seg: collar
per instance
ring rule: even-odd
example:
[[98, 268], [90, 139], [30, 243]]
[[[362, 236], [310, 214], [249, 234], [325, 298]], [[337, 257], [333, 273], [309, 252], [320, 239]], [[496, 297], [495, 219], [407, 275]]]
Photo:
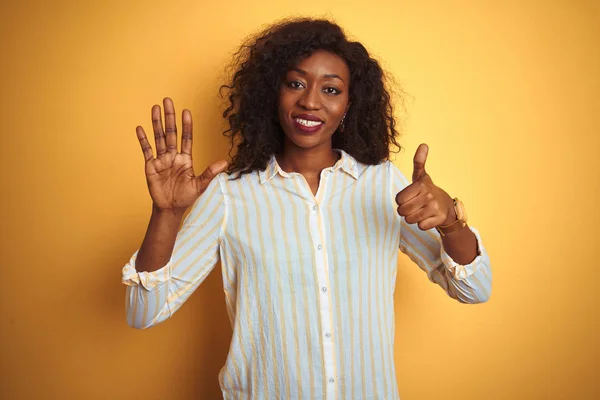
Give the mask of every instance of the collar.
[[[341, 154], [341, 158], [336, 163], [333, 167], [326, 168], [325, 170], [335, 171], [341, 169], [355, 179], [358, 179], [358, 170], [357, 161], [351, 155], [340, 149], [333, 149]], [[261, 184], [269, 181], [274, 176], [279, 173], [283, 177], [287, 178], [291, 176], [291, 173], [288, 173], [282, 170], [277, 161], [275, 155], [272, 155], [265, 170], [259, 171], [260, 181]]]

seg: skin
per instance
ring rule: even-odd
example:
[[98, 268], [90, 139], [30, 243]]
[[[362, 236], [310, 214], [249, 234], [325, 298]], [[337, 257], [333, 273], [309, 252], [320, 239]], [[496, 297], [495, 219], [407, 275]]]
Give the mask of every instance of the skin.
[[[285, 134], [284, 151], [275, 155], [279, 164], [285, 172], [295, 172], [303, 174], [314, 195], [318, 190], [321, 170], [335, 165], [340, 155], [332, 149], [332, 136], [338, 128], [344, 116], [351, 108], [349, 102], [350, 72], [344, 60], [333, 54], [323, 51], [318, 51], [303, 60], [293, 69], [287, 73], [279, 92], [279, 120]], [[148, 228], [136, 260], [136, 270], [150, 272], [160, 269], [170, 260], [179, 228], [185, 212], [205, 191], [212, 179], [227, 168], [228, 162], [224, 160], [218, 161], [209, 166], [198, 176], [194, 173], [192, 156], [193, 130], [192, 117], [189, 110], [182, 111], [182, 125], [181, 150], [178, 152], [178, 139], [174, 106], [170, 98], [165, 98], [163, 102], [165, 117], [164, 131], [160, 105], [154, 105], [151, 112], [156, 152], [155, 156], [143, 128], [138, 125], [136, 132], [144, 157], [146, 179], [153, 203], [152, 212]], [[396, 195], [397, 211], [409, 223], [416, 223], [422, 231], [456, 221], [452, 199], [445, 191], [435, 185], [425, 169], [428, 147], [423, 144], [417, 149], [414, 160], [413, 182]], [[458, 264], [468, 264], [477, 256], [476, 236], [466, 227], [448, 234], [442, 238], [445, 250]], [[299, 114], [309, 114], [317, 117], [325, 123], [318, 132], [310, 135], [304, 134], [295, 127], [294, 117]]]
[[[321, 170], [333, 166], [339, 158], [339, 153], [332, 150], [332, 136], [338, 128], [343, 117], [349, 108], [349, 97], [350, 71], [344, 60], [337, 56], [325, 51], [318, 51], [303, 60], [293, 69], [287, 73], [282, 83], [279, 94], [279, 107], [278, 112], [279, 120], [285, 134], [284, 152], [276, 155], [279, 165], [285, 172], [298, 172], [304, 176], [314, 195], [318, 189]], [[300, 114], [308, 114], [316, 116], [325, 123], [317, 133], [309, 135], [303, 134], [295, 127], [294, 116]]]
[[[398, 206], [397, 211], [400, 216], [404, 217], [407, 223], [412, 224], [416, 223], [421, 230], [426, 230], [441, 226], [449, 225], [457, 220], [452, 198], [442, 189], [436, 186], [425, 169], [429, 149], [426, 144], [421, 144], [416, 151], [413, 161], [412, 183], [397, 194], [395, 199]], [[444, 248], [454, 261], [462, 265], [466, 265], [472, 262], [477, 256], [477, 240], [473, 232], [465, 224], [465, 227], [441, 237]]]
[[[321, 170], [333, 166], [338, 159], [337, 153], [332, 150], [332, 136], [338, 128], [343, 116], [350, 108], [349, 98], [350, 72], [346, 62], [338, 56], [325, 51], [318, 51], [303, 60], [293, 69], [289, 71], [282, 83], [279, 94], [279, 120], [285, 134], [284, 151], [276, 156], [280, 167], [286, 172], [298, 172], [304, 176], [315, 196], [318, 190]], [[428, 145], [422, 144], [416, 151], [414, 159], [413, 183], [397, 194], [398, 213], [410, 224], [418, 224], [420, 229], [427, 230], [442, 225], [448, 225], [456, 220], [452, 198], [442, 189], [436, 186], [425, 170], [425, 165], [428, 153]], [[467, 264], [473, 261], [477, 255], [477, 244], [475, 234], [467, 226], [442, 237], [444, 248], [457, 263]], [[300, 114], [311, 114], [324, 121], [324, 125], [316, 134], [308, 135], [302, 134], [294, 125], [294, 116]]]
[[163, 102], [165, 113], [165, 131], [162, 122], [160, 105], [154, 105], [151, 112], [157, 156], [154, 157], [152, 148], [142, 127], [138, 126], [135, 130], [144, 156], [146, 180], [153, 203], [152, 212], [148, 228], [136, 260], [136, 270], [149, 272], [157, 270], [166, 265], [171, 257], [177, 234], [185, 212], [206, 189], [213, 178], [228, 167], [228, 161], [222, 160], [207, 167], [199, 177], [194, 174], [192, 157], [193, 127], [191, 112], [185, 109], [182, 114], [183, 129], [180, 152], [178, 152], [176, 116], [172, 100], [166, 97]]

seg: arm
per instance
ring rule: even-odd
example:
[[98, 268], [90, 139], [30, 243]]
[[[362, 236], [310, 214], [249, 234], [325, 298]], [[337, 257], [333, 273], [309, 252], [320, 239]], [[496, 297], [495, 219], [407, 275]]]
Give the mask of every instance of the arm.
[[162, 211], [153, 207], [153, 209], [145, 237], [137, 255], [135, 265], [137, 272], [150, 272], [155, 271], [167, 264], [171, 257], [179, 227], [183, 218], [183, 213], [172, 211]]
[[130, 326], [140, 329], [148, 328], [166, 320], [176, 312], [214, 268], [219, 259], [219, 248], [222, 226], [225, 220], [225, 199], [220, 188], [219, 175], [210, 184], [207, 189], [192, 207], [179, 232], [177, 232], [177, 217], [167, 214], [153, 213], [143, 245], [132, 257], [123, 269], [122, 282], [127, 285], [126, 302], [127, 321]]
[[[416, 199], [415, 190], [421, 183], [417, 181], [424, 176], [424, 160], [418, 164], [416, 155], [415, 160], [415, 171], [412, 185], [396, 166], [390, 162], [393, 193], [397, 194], [396, 199], [399, 203], [398, 214], [398, 222], [401, 226], [399, 248], [427, 273], [429, 279], [443, 288], [452, 298], [465, 303], [479, 303], [487, 300], [491, 292], [491, 272], [489, 260], [478, 233], [475, 229], [467, 227], [446, 235], [443, 240], [433, 227], [443, 225], [456, 219], [455, 215], [441, 213], [428, 207], [422, 208], [416, 207], [419, 211], [411, 210], [411, 203]], [[452, 199], [440, 189], [436, 188], [444, 194], [437, 193], [431, 196], [429, 192], [427, 198], [445, 196]]]
[[451, 298], [463, 303], [482, 303], [489, 299], [491, 292], [492, 273], [488, 255], [483, 246], [478, 233], [474, 228], [468, 228], [476, 239], [478, 255], [468, 264], [460, 264], [453, 260], [444, 248], [439, 235], [434, 229], [426, 231], [420, 230], [417, 225], [408, 223], [402, 218], [399, 248], [425, 272], [430, 280], [442, 287]]
[[[136, 133], [144, 156], [146, 180], [153, 203], [153, 210], [149, 225], [142, 245], [123, 269], [122, 281], [127, 287], [127, 321], [131, 327], [145, 328], [161, 322], [168, 318], [180, 307], [214, 267], [219, 257], [219, 240], [225, 217], [225, 207], [219, 172], [225, 169], [228, 163], [223, 161], [212, 164], [199, 177], [194, 174], [192, 156], [193, 126], [191, 113], [187, 109], [182, 112], [183, 131], [181, 141], [181, 152], [178, 152], [178, 141], [173, 102], [168, 98], [164, 98], [165, 130], [163, 126], [160, 106], [156, 105], [152, 108], [152, 121], [156, 150], [156, 158], [142, 126], [137, 126]], [[178, 234], [178, 227], [184, 212], [192, 207]]]
[[444, 236], [441, 236], [443, 247], [445, 251], [455, 262], [463, 265], [471, 263], [479, 253], [478, 248], [478, 244], [476, 236], [469, 228], [467, 225], [459, 230], [448, 233]]

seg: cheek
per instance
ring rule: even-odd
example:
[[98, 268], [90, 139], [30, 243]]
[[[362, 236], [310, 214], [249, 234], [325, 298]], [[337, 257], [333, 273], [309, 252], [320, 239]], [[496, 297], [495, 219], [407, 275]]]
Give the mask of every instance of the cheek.
[[290, 104], [291, 100], [289, 95], [286, 95], [285, 92], [281, 93], [278, 99], [278, 115], [281, 121], [283, 119], [289, 114], [290, 110]]
[[331, 105], [330, 109], [332, 114], [341, 119], [346, 111], [348, 103], [347, 95], [343, 98], [341, 98], [337, 101]]

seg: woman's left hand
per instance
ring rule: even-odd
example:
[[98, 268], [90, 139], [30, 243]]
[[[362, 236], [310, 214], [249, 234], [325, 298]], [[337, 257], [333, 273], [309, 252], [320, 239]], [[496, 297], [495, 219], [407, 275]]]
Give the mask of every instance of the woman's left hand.
[[454, 209], [453, 199], [442, 189], [436, 186], [425, 170], [425, 165], [429, 147], [425, 144], [421, 144], [416, 151], [414, 158], [414, 167], [412, 179], [413, 183], [406, 187], [396, 195], [397, 210], [399, 215], [405, 218], [406, 222], [410, 224], [417, 223], [420, 230], [428, 230], [440, 226], [449, 225], [457, 219]]

